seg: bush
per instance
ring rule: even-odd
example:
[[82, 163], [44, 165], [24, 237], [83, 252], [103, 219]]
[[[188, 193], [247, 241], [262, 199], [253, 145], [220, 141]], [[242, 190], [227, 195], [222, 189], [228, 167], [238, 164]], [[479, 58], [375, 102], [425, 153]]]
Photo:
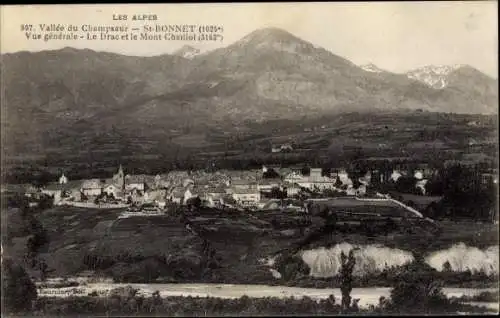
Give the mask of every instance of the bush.
[[285, 281], [289, 281], [300, 277], [309, 275], [310, 269], [307, 264], [303, 261], [301, 257], [295, 255], [293, 256], [284, 256], [286, 257], [280, 256], [276, 261], [277, 267], [279, 272], [281, 273], [282, 277]]
[[391, 301], [392, 309], [398, 312], [412, 313], [410, 312], [427, 313], [441, 310], [450, 303], [442, 291], [441, 282], [435, 280], [429, 275], [425, 264], [420, 264], [424, 260], [418, 259], [413, 263], [407, 267], [405, 272], [400, 276], [400, 280], [391, 291]]
[[4, 313], [10, 314], [14, 313], [29, 312], [32, 307], [32, 301], [36, 300], [37, 296], [37, 292], [35, 284], [31, 280], [24, 268], [8, 259], [4, 259], [2, 262], [2, 306], [4, 310]]
[[452, 268], [450, 263], [451, 262], [448, 261], [444, 262], [442, 268], [443, 272], [450, 273], [448, 272], [452, 272]]

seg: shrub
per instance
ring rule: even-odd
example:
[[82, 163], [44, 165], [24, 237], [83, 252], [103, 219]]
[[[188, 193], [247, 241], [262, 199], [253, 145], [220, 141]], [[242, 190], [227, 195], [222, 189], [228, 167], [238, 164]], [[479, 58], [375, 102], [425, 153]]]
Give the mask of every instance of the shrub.
[[9, 314], [14, 313], [27, 312], [31, 310], [32, 306], [32, 301], [36, 300], [37, 296], [37, 292], [35, 284], [31, 280], [24, 268], [8, 259], [4, 259], [2, 262], [2, 305], [5, 313]]
[[307, 264], [303, 261], [301, 257], [295, 255], [293, 256], [280, 256], [276, 261], [277, 266], [278, 270], [281, 274], [284, 280], [289, 281], [299, 277], [306, 276], [310, 274], [310, 269]]
[[450, 303], [442, 291], [441, 282], [433, 279], [432, 275], [429, 275], [428, 271], [422, 259], [418, 258], [415, 262], [406, 267], [406, 271], [400, 276], [400, 280], [391, 291], [391, 307], [397, 312], [410, 312], [427, 313], [441, 310]]
[[446, 273], [452, 272], [452, 268], [450, 263], [451, 262], [448, 261], [444, 262], [442, 268], [443, 272], [448, 272]]

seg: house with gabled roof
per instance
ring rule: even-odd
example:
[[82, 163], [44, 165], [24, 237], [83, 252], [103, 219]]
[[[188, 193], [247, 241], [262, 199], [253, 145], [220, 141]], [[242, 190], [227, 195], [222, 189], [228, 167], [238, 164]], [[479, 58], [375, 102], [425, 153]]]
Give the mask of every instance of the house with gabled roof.
[[252, 180], [244, 179], [231, 179], [229, 183], [231, 189], [254, 189], [258, 187], [257, 182]]
[[103, 184], [102, 184], [100, 179], [91, 179], [83, 181], [81, 189], [83, 194], [86, 196], [97, 196], [101, 195], [102, 191]]
[[146, 179], [147, 179], [145, 175], [131, 175], [129, 174], [124, 177], [125, 190], [127, 191], [131, 191], [132, 189], [136, 189], [140, 191], [144, 191], [145, 189]]
[[260, 201], [261, 197], [260, 191], [256, 189], [234, 189], [232, 196], [236, 202], [237, 202], [242, 205], [254, 205], [258, 203]]
[[114, 183], [106, 182], [103, 188], [102, 192], [109, 196], [113, 196], [115, 198], [122, 198], [124, 197], [124, 193], [122, 189], [121, 189], [116, 185]]
[[286, 191], [287, 197], [291, 197], [299, 194], [300, 190], [300, 186], [296, 183], [284, 182], [282, 185], [283, 192], [284, 191]]
[[204, 188], [200, 190], [200, 197], [202, 200], [213, 201], [217, 201], [221, 198], [226, 194], [226, 190], [224, 187], [220, 186], [216, 187], [217, 186], [209, 186], [208, 188]]
[[54, 198], [54, 205], [57, 205], [62, 199], [63, 185], [59, 183], [50, 183], [45, 186], [41, 189], [41, 193], [51, 196]]
[[34, 197], [40, 194], [41, 193], [41, 189], [40, 188], [35, 186], [31, 184], [27, 184], [25, 188], [25, 196], [30, 197]]
[[168, 179], [168, 175], [166, 174], [156, 174], [154, 177], [153, 184], [149, 185], [148, 183], [148, 187], [152, 189], [166, 189], [170, 186], [170, 182]]

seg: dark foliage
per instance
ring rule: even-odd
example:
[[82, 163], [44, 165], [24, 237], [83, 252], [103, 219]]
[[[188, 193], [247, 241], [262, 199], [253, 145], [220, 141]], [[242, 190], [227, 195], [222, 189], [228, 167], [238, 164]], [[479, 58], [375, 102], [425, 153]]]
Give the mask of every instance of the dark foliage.
[[309, 275], [310, 269], [306, 263], [302, 259], [302, 258], [296, 255], [280, 255], [276, 261], [277, 270], [282, 274], [282, 280], [289, 281]]
[[421, 194], [421, 190], [420, 192], [416, 187], [416, 185], [417, 179], [412, 176], [401, 176], [396, 182], [395, 186], [396, 190], [397, 191], [402, 193]]
[[442, 291], [442, 283], [432, 277], [429, 273], [431, 271], [429, 267], [425, 262], [423, 258], [417, 255], [416, 260], [407, 266], [402, 274], [399, 281], [391, 291], [391, 303], [390, 308], [394, 311], [403, 313], [430, 313], [445, 310], [450, 303]]
[[2, 259], [2, 310], [4, 314], [23, 313], [29, 312], [32, 308], [32, 301], [36, 300], [37, 296], [37, 292], [34, 283], [33, 283], [23, 267], [15, 263], [10, 259]]
[[[134, 315], [149, 316], [270, 316], [297, 315], [303, 316], [324, 315], [335, 315], [342, 314], [341, 306], [336, 303], [335, 298], [332, 294], [326, 299], [315, 301], [309, 297], [280, 299], [276, 297], [252, 298], [245, 296], [235, 299], [225, 299], [209, 297], [170, 297], [162, 298], [157, 291], [150, 297], [138, 296], [136, 291], [131, 288], [125, 288], [108, 298], [95, 297], [91, 295], [84, 297], [56, 298], [41, 298], [37, 300], [35, 315], [45, 316], [68, 315], [130, 316]], [[382, 298], [379, 306], [368, 309], [358, 309], [356, 300], [349, 313], [363, 315], [374, 315], [398, 313], [392, 305], [390, 300]], [[431, 313], [453, 313], [457, 311], [464, 311], [482, 313], [488, 311], [482, 308], [471, 306], [463, 306], [456, 302], [451, 305], [437, 308]]]
[[492, 182], [482, 182], [479, 171], [475, 169], [470, 169], [459, 165], [455, 165], [444, 170], [442, 174], [436, 177], [426, 185], [426, 191], [431, 195], [443, 195], [443, 199], [437, 204], [433, 206], [429, 212], [433, 213], [435, 218], [470, 218], [480, 220], [492, 221], [497, 209], [496, 204], [496, 200], [498, 193], [498, 187]]
[[268, 179], [273, 179], [278, 178], [280, 177], [279, 173], [277, 173], [274, 169], [270, 168], [265, 172], [263, 174], [263, 178]]
[[52, 208], [54, 203], [54, 196], [42, 195], [39, 201], [38, 207], [40, 210], [44, 210]]
[[198, 209], [200, 208], [202, 203], [201, 199], [197, 196], [192, 198], [191, 198], [186, 201], [186, 205], [187, 205], [189, 209]]
[[311, 168], [309, 168], [311, 167], [306, 165], [302, 167], [301, 171], [302, 175], [306, 176], [310, 175]]
[[269, 198], [278, 199], [282, 200], [287, 198], [287, 194], [286, 191], [282, 190], [279, 190], [281, 189], [277, 187], [273, 187], [271, 190], [270, 195], [269, 193]]

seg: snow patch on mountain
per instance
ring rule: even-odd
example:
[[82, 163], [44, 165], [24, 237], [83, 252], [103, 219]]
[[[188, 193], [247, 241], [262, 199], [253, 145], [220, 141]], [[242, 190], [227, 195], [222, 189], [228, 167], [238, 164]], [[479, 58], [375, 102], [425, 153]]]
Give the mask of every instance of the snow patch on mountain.
[[193, 58], [201, 53], [201, 50], [188, 45], [184, 45], [184, 46], [174, 52], [173, 55], [175, 55], [183, 57], [188, 59], [192, 59]]
[[362, 65], [359, 67], [368, 72], [378, 73], [385, 72], [386, 72], [385, 70], [381, 69], [372, 63], [367, 64], [363, 65]]
[[448, 84], [448, 78], [449, 74], [465, 65], [459, 64], [454, 65], [445, 65], [435, 66], [431, 65], [420, 68], [407, 72], [408, 78], [416, 80], [421, 82], [433, 88], [437, 89], [441, 89], [445, 88]]

